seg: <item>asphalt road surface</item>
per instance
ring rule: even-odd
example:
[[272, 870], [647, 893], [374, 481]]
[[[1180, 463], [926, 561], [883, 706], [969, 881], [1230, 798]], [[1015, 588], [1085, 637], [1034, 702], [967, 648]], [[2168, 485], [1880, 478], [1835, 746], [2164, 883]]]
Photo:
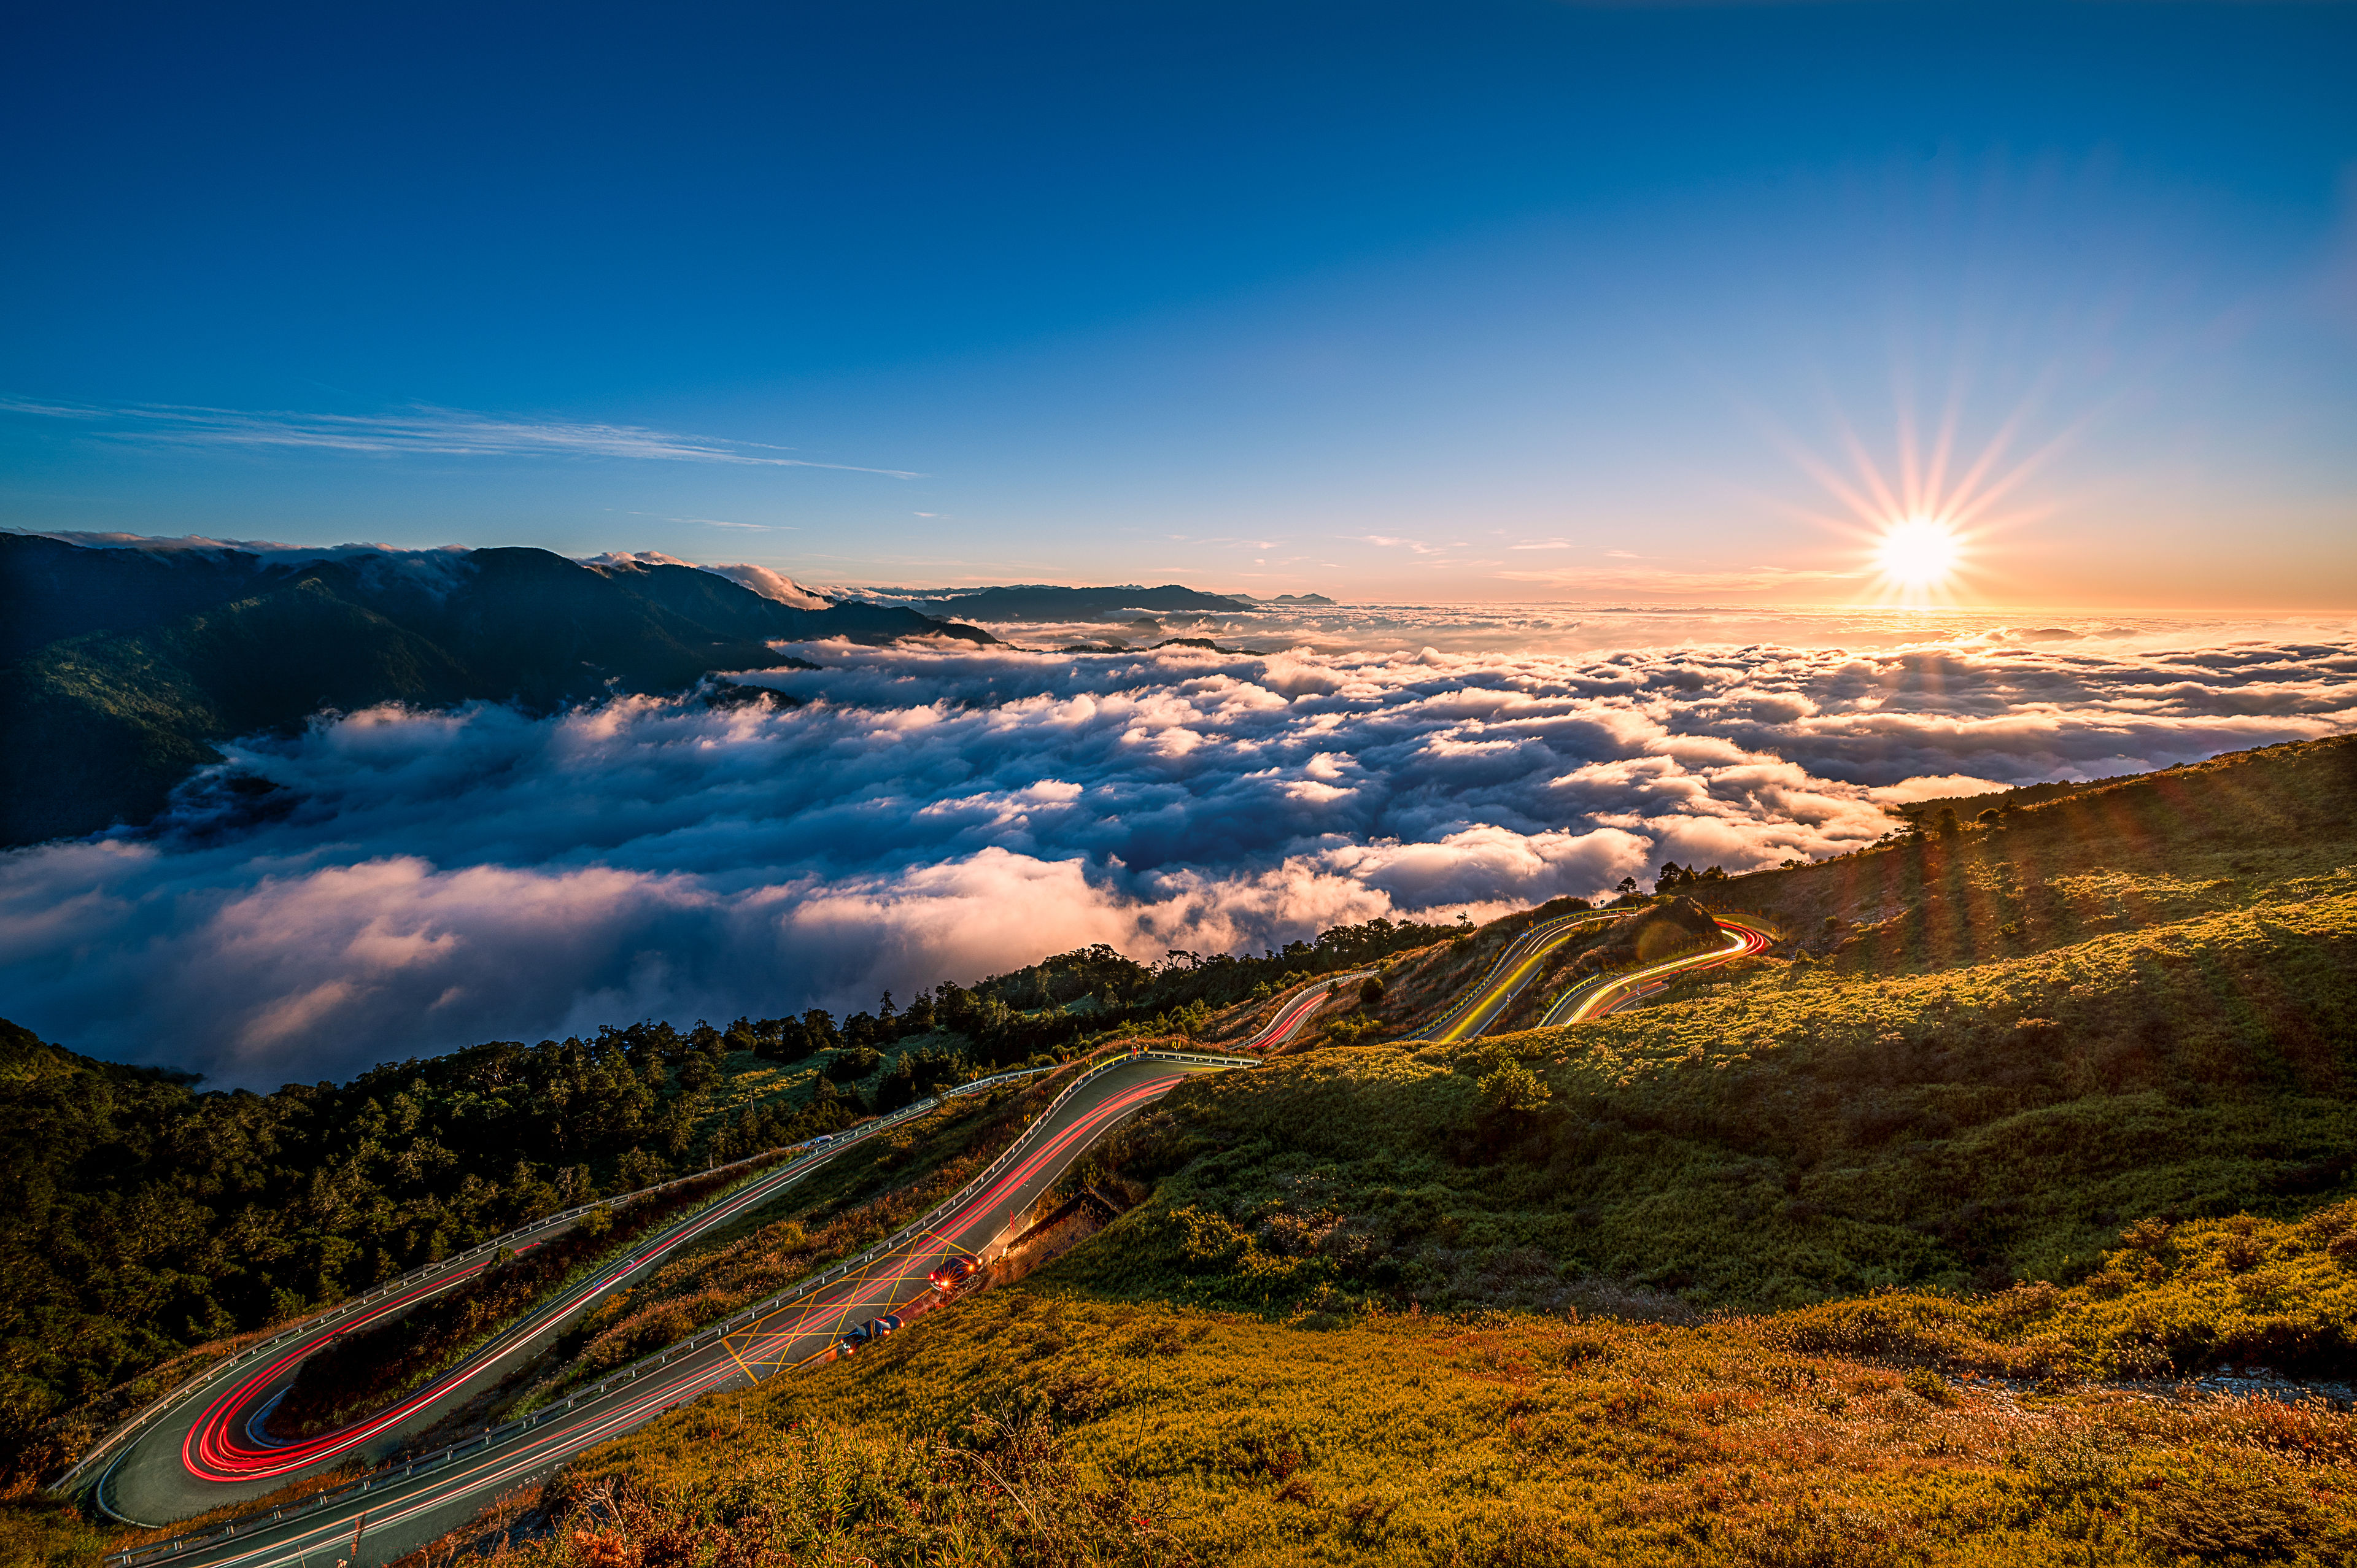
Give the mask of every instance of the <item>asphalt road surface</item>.
[[[902, 1244], [784, 1306], [628, 1380], [539, 1412], [534, 1423], [417, 1475], [391, 1472], [366, 1490], [242, 1525], [233, 1538], [194, 1542], [159, 1561], [212, 1568], [372, 1567], [396, 1559], [470, 1519], [501, 1494], [542, 1479], [583, 1450], [629, 1433], [673, 1407], [715, 1390], [746, 1386], [834, 1354], [846, 1328], [891, 1312], [907, 1323], [944, 1303], [926, 1276], [950, 1258], [988, 1256], [1044, 1193], [1113, 1125], [1192, 1076], [1232, 1065], [1144, 1057], [1121, 1060], [1091, 1079], [1023, 1134], [1006, 1165]], [[131, 1442], [101, 1473], [97, 1496], [105, 1510], [128, 1521], [165, 1522], [272, 1493], [292, 1479], [359, 1458], [379, 1463], [534, 1353], [599, 1297], [640, 1279], [699, 1237], [767, 1202], [842, 1150], [841, 1144], [800, 1155], [721, 1202], [644, 1240], [625, 1261], [550, 1302], [466, 1363], [374, 1416], [305, 1443], [281, 1443], [264, 1434], [264, 1420], [305, 1359], [337, 1337], [464, 1282], [489, 1262], [438, 1276], [283, 1344], [235, 1376], [188, 1396]], [[1316, 983], [1286, 1000], [1245, 1048], [1262, 1050], [1293, 1036], [1355, 972]]]
[[1483, 980], [1469, 989], [1456, 1005], [1427, 1031], [1426, 1037], [1439, 1043], [1455, 1043], [1474, 1039], [1489, 1027], [1542, 970], [1546, 959], [1587, 925], [1624, 918], [1624, 910], [1572, 913], [1536, 925], [1512, 942]]
[[1766, 932], [1742, 920], [1722, 917], [1716, 919], [1725, 939], [1718, 946], [1681, 956], [1573, 991], [1552, 1006], [1542, 1020], [1543, 1026], [1567, 1026], [1600, 1017], [1632, 1004], [1663, 990], [1674, 974], [1715, 966], [1765, 950], [1772, 940]]

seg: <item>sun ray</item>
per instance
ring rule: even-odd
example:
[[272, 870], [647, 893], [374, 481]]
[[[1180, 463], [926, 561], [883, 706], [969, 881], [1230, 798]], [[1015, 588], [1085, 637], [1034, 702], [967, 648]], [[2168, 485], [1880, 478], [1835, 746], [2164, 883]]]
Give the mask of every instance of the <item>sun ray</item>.
[[1828, 409], [1834, 451], [1824, 454], [1763, 416], [1770, 435], [1834, 502], [1833, 515], [1782, 500], [1770, 501], [1775, 510], [1856, 541], [1865, 600], [1910, 609], [1979, 602], [1992, 587], [2010, 581], [1986, 563], [1990, 540], [2053, 515], [2052, 503], [2023, 505], [2021, 489], [2081, 434], [2093, 414], [2076, 420], [2025, 455], [2019, 455], [2055, 378], [2052, 371], [2038, 378], [1985, 440], [1969, 445], [1964, 435], [1972, 378], [1963, 365], [1953, 368], [1934, 418], [1925, 419], [1903, 364], [1891, 386], [1893, 426], [1882, 457], [1836, 401]]

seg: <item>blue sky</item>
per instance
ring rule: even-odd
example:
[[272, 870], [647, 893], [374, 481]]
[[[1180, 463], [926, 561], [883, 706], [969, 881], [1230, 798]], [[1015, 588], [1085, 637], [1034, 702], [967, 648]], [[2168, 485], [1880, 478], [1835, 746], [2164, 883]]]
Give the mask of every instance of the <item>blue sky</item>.
[[1926, 446], [1952, 407], [1958, 477], [1992, 446], [1956, 597], [2005, 604], [2348, 607], [2357, 578], [2357, 7], [2322, 5], [1187, 5], [264, 9], [34, 16], [0, 70], [12, 242], [0, 252], [0, 521], [8, 526], [404, 544], [521, 542], [760, 563], [823, 582], [1153, 581], [1374, 597], [1843, 601], [1867, 595], [1857, 467], [1900, 468], [1907, 407]]

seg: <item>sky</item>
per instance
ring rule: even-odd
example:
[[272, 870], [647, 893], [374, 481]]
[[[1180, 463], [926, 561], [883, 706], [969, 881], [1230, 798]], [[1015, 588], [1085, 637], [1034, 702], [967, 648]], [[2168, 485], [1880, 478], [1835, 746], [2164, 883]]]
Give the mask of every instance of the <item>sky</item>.
[[[0, 525], [410, 546], [515, 543], [757, 564], [821, 585], [1150, 582], [1365, 600], [2349, 609], [2357, 584], [2357, 7], [2331, 5], [1190, 4], [694, 7], [55, 7], [18, 19], [0, 70], [10, 242], [0, 250]], [[1953, 569], [1895, 581], [1874, 564], [1882, 529], [1911, 516], [1943, 527]]]

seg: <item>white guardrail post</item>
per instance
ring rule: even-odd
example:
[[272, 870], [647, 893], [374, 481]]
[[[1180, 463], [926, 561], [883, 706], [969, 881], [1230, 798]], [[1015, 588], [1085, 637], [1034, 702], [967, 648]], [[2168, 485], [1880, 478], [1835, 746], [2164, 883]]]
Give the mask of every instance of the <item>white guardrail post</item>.
[[597, 1200], [535, 1219], [511, 1231], [440, 1260], [434, 1261], [309, 1316], [207, 1367], [117, 1427], [89, 1450], [48, 1487], [51, 1492], [64, 1492], [87, 1467], [154, 1418], [213, 1380], [280, 1345], [377, 1301], [468, 1262], [566, 1224], [597, 1208], [629, 1206], [682, 1184], [758, 1163], [807, 1145], [791, 1145], [759, 1153], [728, 1164]]
[[1565, 925], [1620, 915], [1621, 911], [1602, 911], [1583, 908], [1530, 927], [1512, 940], [1478, 983], [1466, 988], [1455, 1004], [1426, 1026], [1422, 1034], [1409, 1037], [1430, 1041], [1455, 1024], [1478, 1004], [1495, 979], [1503, 974], [1511, 964], [1518, 961], [1535, 940]]
[[[1129, 1061], [1149, 1058], [1227, 1067], [1262, 1066], [1257, 1058], [1151, 1050], [1114, 1055], [1085, 1070], [1035, 1115], [1020, 1134], [976, 1176], [919, 1219], [862, 1253], [787, 1288], [776, 1296], [604, 1377], [596, 1386], [564, 1396], [565, 1411], [583, 1401], [602, 1397], [617, 1382], [634, 1381], [683, 1351], [727, 1337], [929, 1230], [933, 1218], [963, 1202], [1017, 1157], [1028, 1135], [1090, 1080]], [[712, 1173], [705, 1171], [552, 1216], [339, 1305], [228, 1359], [145, 1411], [134, 1424], [142, 1423], [225, 1371], [286, 1340], [427, 1275], [608, 1204], [636, 1199]], [[534, 1426], [558, 1407], [551, 1402], [488, 1432], [425, 1455], [393, 1461], [340, 1487], [315, 1494], [302, 1507], [317, 1509], [391, 1479], [405, 1479]], [[830, 1155], [961, 1097], [1068, 1066], [1060, 1062], [1048, 1067], [1020, 1069], [960, 1085], [832, 1138]], [[125, 1568], [233, 1536], [241, 1529], [283, 1517], [283, 1509], [231, 1520], [216, 1530], [111, 1553], [102, 1561], [111, 1568]], [[819, 1145], [805, 1144], [766, 1152], [714, 1170], [725, 1170]], [[95, 1448], [53, 1486], [56, 1490], [99, 1455]], [[107, 1439], [112, 1447], [131, 1427], [126, 1426]]]

